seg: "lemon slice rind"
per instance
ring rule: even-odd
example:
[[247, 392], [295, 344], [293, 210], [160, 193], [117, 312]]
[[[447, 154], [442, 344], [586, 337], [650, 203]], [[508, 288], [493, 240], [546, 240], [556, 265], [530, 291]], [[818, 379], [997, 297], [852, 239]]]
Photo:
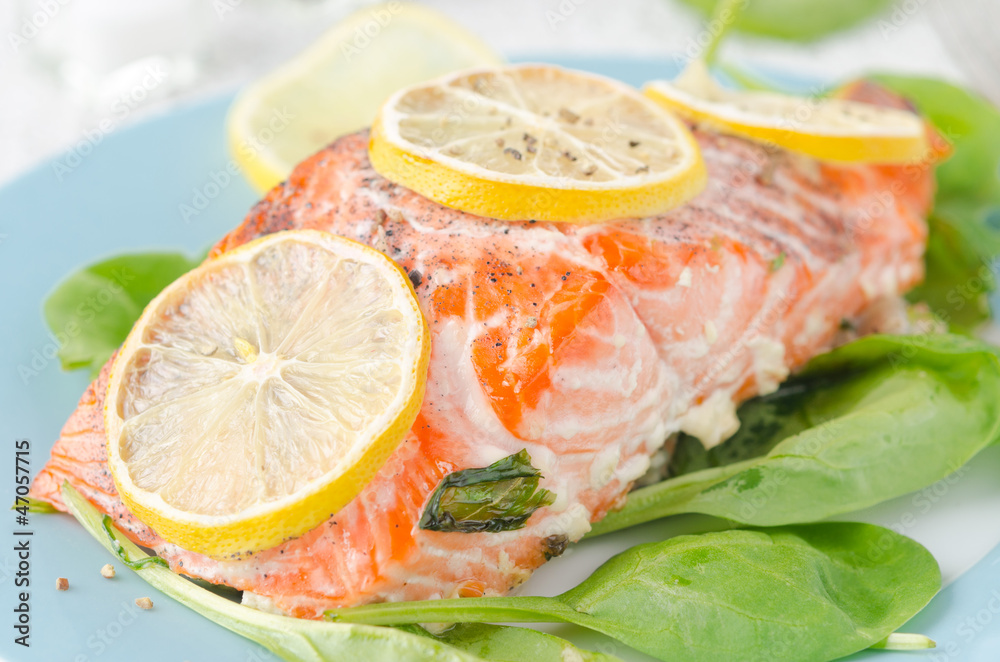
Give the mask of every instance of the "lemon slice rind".
[[[515, 221], [545, 221], [587, 223], [660, 214], [689, 200], [703, 189], [707, 176], [697, 143], [681, 121], [650, 103], [629, 86], [611, 79], [546, 65], [527, 64], [497, 68], [483, 68], [459, 72], [398, 91], [384, 103], [372, 128], [369, 154], [373, 166], [380, 174], [443, 205], [488, 218]], [[453, 145], [474, 145], [481, 158], [493, 162], [507, 154], [519, 162], [528, 158], [527, 148], [544, 149], [548, 138], [557, 144], [550, 151], [569, 154], [573, 161], [588, 159], [590, 169], [603, 169], [603, 179], [587, 180], [584, 169], [568, 175], [540, 170], [523, 174], [485, 166], [452, 152], [452, 145], [427, 145], [403, 135], [401, 126], [416, 115], [399, 110], [413, 97], [457, 89], [465, 96], [455, 108], [437, 108], [420, 119], [432, 135], [453, 124], [485, 122], [480, 136], [470, 130]], [[503, 80], [495, 86], [516, 88], [520, 79], [551, 76], [562, 89], [578, 85], [594, 96], [553, 100], [549, 115], [472, 94], [465, 86], [475, 87], [475, 80]], [[602, 95], [621, 98], [625, 112], [609, 101], [608, 116], [588, 130], [578, 124], [583, 115], [573, 112], [574, 102], [584, 105], [606, 102]], [[675, 152], [676, 157], [663, 169], [653, 169], [637, 155], [652, 145]], [[640, 115], [650, 126], [622, 123], [615, 113]], [[632, 155], [615, 143], [646, 145]], [[502, 141], [501, 134], [521, 139], [520, 143]], [[559, 118], [560, 112], [572, 118], [570, 127]], [[590, 140], [578, 134], [593, 134]]]
[[720, 131], [776, 146], [826, 161], [848, 163], [904, 164], [926, 159], [928, 148], [925, 125], [917, 115], [896, 108], [886, 108], [844, 99], [796, 97], [772, 92], [727, 90], [714, 82], [704, 64], [699, 61], [693, 63], [673, 82], [660, 80], [647, 83], [642, 90], [650, 98], [689, 121]]
[[[149, 304], [124, 343], [111, 369], [104, 412], [109, 466], [121, 499], [131, 512], [165, 540], [214, 558], [233, 558], [272, 547], [315, 528], [358, 495], [392, 453], [412, 425], [422, 401], [429, 358], [429, 332], [415, 296], [410, 279], [402, 268], [380, 253], [357, 242], [318, 231], [306, 230], [277, 233], [262, 237], [210, 261], [174, 282]], [[320, 475], [283, 497], [254, 504], [234, 512], [207, 514], [184, 509], [166, 501], [160, 493], [139, 486], [121, 449], [126, 421], [121, 413], [129, 381], [136, 369], [131, 362], [150, 345], [143, 336], [173, 299], [200, 278], [217, 276], [223, 268], [246, 264], [278, 242], [298, 242], [318, 250], [329, 250], [339, 258], [374, 266], [391, 291], [391, 310], [400, 314], [407, 333], [400, 347], [400, 382], [389, 405], [367, 421], [356, 442]], [[253, 351], [236, 341], [233, 353]], [[219, 393], [207, 387], [205, 397]], [[247, 365], [236, 364], [238, 369], [247, 370]]]

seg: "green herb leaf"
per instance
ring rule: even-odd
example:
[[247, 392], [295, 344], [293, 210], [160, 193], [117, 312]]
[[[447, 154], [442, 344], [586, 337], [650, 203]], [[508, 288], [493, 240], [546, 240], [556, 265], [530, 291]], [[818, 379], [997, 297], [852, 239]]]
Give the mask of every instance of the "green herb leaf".
[[498, 662], [620, 662], [619, 657], [577, 648], [563, 639], [531, 629], [484, 624], [459, 624], [439, 635], [433, 635], [418, 625], [403, 625], [398, 628], [411, 633], [434, 638], [449, 645], [488, 660]]
[[[135, 571], [153, 587], [218, 624], [257, 643], [289, 662], [323, 662], [327, 660], [363, 660], [367, 662], [396, 662], [407, 661], [432, 662], [483, 662], [484, 658], [456, 649], [432, 638], [418, 636], [394, 629], [348, 624], [334, 624], [274, 615], [240, 605], [206, 590], [163, 567], [154, 565], [140, 568]], [[73, 516], [108, 550], [117, 553], [104, 528], [101, 514], [67, 483], [63, 484], [62, 493], [64, 500]], [[112, 536], [132, 564], [150, 558], [129, 540], [113, 532]]]
[[[835, 3], [828, 0], [742, 0], [742, 9], [734, 25], [734, 29], [757, 35], [795, 41], [812, 41], [828, 34], [854, 26], [883, 12], [894, 4], [894, 0], [839, 0]], [[708, 18], [720, 0], [681, 0], [686, 4], [700, 11]]]
[[177, 253], [135, 253], [117, 256], [78, 270], [64, 279], [48, 297], [43, 305], [45, 319], [53, 335], [60, 344], [59, 355], [64, 370], [87, 368], [95, 375], [124, 340], [147, 303], [171, 282], [197, 265], [202, 260], [189, 258]]
[[830, 660], [864, 649], [883, 640], [926, 605], [940, 587], [940, 570], [930, 553], [915, 542], [883, 527], [852, 523], [827, 523], [765, 530], [734, 530], [690, 536], [634, 547], [610, 559], [580, 585], [554, 598], [526, 597], [481, 598], [381, 604], [329, 612], [331, 620], [375, 624], [465, 621], [569, 622], [600, 632], [662, 660], [758, 660], [764, 650], [769, 660]]
[[49, 514], [59, 512], [56, 508], [49, 503], [32, 497], [28, 497], [16, 496], [15, 503], [11, 505], [11, 510], [23, 510], [28, 513], [45, 514]]
[[111, 517], [105, 514], [102, 518], [102, 525], [112, 549], [126, 566], [134, 570], [138, 570], [150, 566], [157, 566], [169, 569], [169, 563], [164, 559], [152, 556], [136, 559], [131, 559], [116, 536], [113, 529], [113, 521]]
[[990, 318], [985, 295], [995, 287], [993, 268], [1000, 253], [1000, 111], [984, 99], [955, 85], [932, 79], [891, 75], [876, 75], [873, 80], [908, 98], [953, 145], [954, 154], [935, 169], [938, 187], [933, 215], [930, 221], [931, 234], [926, 258], [927, 274], [925, 281], [910, 294], [911, 300], [928, 302], [934, 313], [957, 330], [968, 331]]
[[703, 513], [751, 525], [768, 526], [808, 522], [861, 509], [926, 487], [959, 469], [980, 450], [997, 439], [1000, 431], [1000, 361], [991, 347], [959, 336], [869, 336], [813, 360], [804, 375], [791, 381], [777, 395], [750, 401], [739, 410], [743, 430], [701, 462], [705, 468], [631, 492], [625, 507], [593, 525], [592, 536], [679, 513]]
[[467, 469], [451, 473], [442, 480], [430, 498], [420, 520], [419, 528], [445, 532], [499, 532], [522, 528], [528, 519], [537, 509], [551, 504], [556, 496], [549, 491], [538, 487], [540, 472], [532, 464], [526, 448], [498, 461], [484, 468]]

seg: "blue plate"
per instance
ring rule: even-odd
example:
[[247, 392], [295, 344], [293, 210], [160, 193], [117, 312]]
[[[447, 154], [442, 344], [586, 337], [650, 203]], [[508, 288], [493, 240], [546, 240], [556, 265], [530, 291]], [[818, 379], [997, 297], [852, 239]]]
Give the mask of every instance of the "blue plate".
[[[181, 249], [194, 256], [239, 223], [258, 197], [240, 177], [229, 177], [223, 126], [229, 96], [179, 109], [104, 138], [99, 144], [81, 143], [71, 153], [39, 167], [0, 190], [0, 280], [4, 285], [0, 395], [0, 467], [2, 503], [13, 503], [15, 488], [15, 440], [29, 440], [31, 476], [46, 462], [52, 442], [89, 381], [85, 373], [62, 373], [55, 355], [56, 344], [42, 321], [41, 302], [54, 285], [74, 268], [120, 252], [145, 249]], [[111, 559], [104, 549], [67, 515], [31, 515], [28, 527], [17, 526], [14, 512], [8, 512], [0, 548], [0, 613], [6, 614], [0, 632], [0, 655], [4, 660], [84, 662], [106, 660], [253, 662], [276, 659], [270, 652], [214, 624], [159, 593], [119, 564], [117, 578], [105, 580], [98, 571]], [[1000, 552], [996, 549], [938, 596], [905, 630], [926, 633], [940, 642], [937, 652], [918, 654], [862, 653], [851, 659], [996, 660], [1000, 644]], [[590, 59], [558, 62], [608, 75], [635, 84], [676, 73], [674, 61]], [[608, 543], [601, 539], [585, 543], [546, 572], [559, 574], [587, 563], [588, 555], [607, 556]], [[558, 625], [554, 630], [594, 649], [612, 651], [628, 659], [648, 659], [606, 639]], [[28, 593], [29, 648], [14, 643], [21, 592]], [[627, 544], [664, 536], [664, 524], [646, 526], [619, 539]], [[29, 571], [21, 574], [15, 544], [26, 539], [30, 545]], [[151, 596], [156, 607], [147, 613], [134, 607], [134, 598]], [[55, 591], [56, 577], [69, 578], [69, 591]], [[31, 530], [32, 536], [14, 536], [14, 531]], [[788, 86], [803, 82], [784, 77]]]

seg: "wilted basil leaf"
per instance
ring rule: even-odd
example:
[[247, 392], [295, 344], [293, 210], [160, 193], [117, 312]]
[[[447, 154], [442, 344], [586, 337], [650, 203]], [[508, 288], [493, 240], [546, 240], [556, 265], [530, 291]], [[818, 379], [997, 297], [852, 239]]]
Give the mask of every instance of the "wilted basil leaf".
[[708, 468], [724, 466], [765, 455], [782, 440], [809, 428], [812, 424], [807, 414], [809, 401], [817, 392], [835, 387], [846, 375], [813, 379], [798, 379], [783, 385], [781, 389], [771, 394], [755, 398], [743, 404], [739, 411], [741, 426], [735, 434], [723, 443], [708, 449], [695, 437], [684, 434], [680, 435], [668, 466], [669, 476], [677, 476]]
[[549, 491], [537, 488], [541, 472], [531, 465], [531, 458], [525, 448], [517, 453], [502, 459], [484, 468], [467, 469], [451, 473], [442, 480], [431, 497], [419, 523], [420, 528], [444, 532], [499, 532], [522, 528], [527, 520], [537, 509], [551, 504], [556, 496]]

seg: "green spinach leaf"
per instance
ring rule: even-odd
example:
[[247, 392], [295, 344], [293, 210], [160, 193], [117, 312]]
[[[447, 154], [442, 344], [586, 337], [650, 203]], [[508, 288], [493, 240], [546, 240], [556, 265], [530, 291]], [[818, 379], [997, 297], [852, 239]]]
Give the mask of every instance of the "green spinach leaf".
[[[1000, 361], [992, 347], [958, 336], [869, 336], [814, 359], [802, 376], [789, 382], [790, 397], [760, 398], [745, 404], [739, 412], [745, 428], [725, 446], [737, 441], [729, 458], [723, 452], [701, 462], [705, 468], [631, 492], [624, 508], [594, 525], [591, 535], [598, 535], [669, 515], [698, 512], [752, 525], [769, 526], [809, 522], [856, 510], [927, 487], [955, 471], [1000, 435]], [[759, 451], [767, 454], [735, 462], [731, 461]]]
[[165, 559], [154, 556], [149, 556], [139, 559], [134, 559], [130, 557], [116, 536], [114, 530], [113, 520], [110, 515], [105, 514], [101, 520], [101, 525], [105, 532], [112, 549], [123, 563], [132, 570], [139, 570], [149, 566], [158, 566], [164, 568], [169, 569], [169, 564]]
[[49, 503], [32, 497], [27, 497], [17, 496], [14, 503], [11, 507], [11, 510], [22, 510], [27, 513], [46, 514], [51, 514], [59, 511]]
[[200, 263], [201, 259], [190, 259], [181, 254], [152, 252], [120, 255], [78, 270], [65, 278], [47, 298], [43, 305], [44, 316], [53, 335], [60, 344], [59, 355], [62, 367], [67, 370], [87, 368], [95, 375], [111, 355], [121, 345], [148, 302], [168, 284]]
[[906, 295], [910, 301], [927, 303], [932, 314], [956, 332], [969, 333], [991, 317], [988, 294], [995, 289], [996, 248], [991, 248], [992, 238], [977, 244], [972, 237], [982, 233], [975, 228], [977, 213], [966, 216], [949, 214], [945, 211], [935, 211], [928, 220], [930, 232], [925, 257], [925, 280]]
[[531, 465], [531, 458], [525, 448], [517, 453], [497, 461], [487, 467], [467, 469], [451, 473], [444, 478], [431, 496], [419, 522], [419, 528], [445, 532], [499, 532], [522, 528], [530, 516], [539, 508], [552, 504], [556, 496], [549, 491], [538, 487], [541, 472]]
[[405, 631], [434, 638], [442, 642], [490, 661], [503, 662], [620, 662], [619, 658], [606, 654], [580, 649], [560, 638], [534, 630], [523, 628], [474, 623], [456, 625], [440, 635], [433, 635], [418, 625], [403, 625], [398, 628]]
[[893, 75], [876, 75], [872, 79], [909, 99], [953, 146], [952, 157], [936, 167], [937, 191], [933, 215], [930, 220], [931, 235], [926, 256], [927, 272], [925, 282], [910, 294], [911, 300], [928, 302], [936, 315], [958, 330], [970, 330], [990, 317], [985, 295], [995, 287], [996, 262], [1000, 252], [1000, 111], [978, 95], [946, 82], [924, 78]]
[[[742, 8], [734, 25], [735, 29], [760, 36], [799, 41], [812, 41], [834, 32], [854, 26], [885, 11], [894, 4], [893, 0], [741, 0]], [[706, 17], [711, 15], [719, 0], [681, 0], [686, 4], [702, 12]]]
[[764, 530], [733, 530], [679, 538], [636, 546], [610, 559], [580, 585], [556, 597], [473, 598], [405, 603], [388, 603], [328, 612], [330, 619], [345, 622], [380, 624], [453, 621], [570, 622], [600, 632], [662, 660], [831, 660], [869, 647], [882, 641], [926, 605], [940, 587], [940, 572], [932, 555], [918, 543], [874, 524], [827, 523]]

